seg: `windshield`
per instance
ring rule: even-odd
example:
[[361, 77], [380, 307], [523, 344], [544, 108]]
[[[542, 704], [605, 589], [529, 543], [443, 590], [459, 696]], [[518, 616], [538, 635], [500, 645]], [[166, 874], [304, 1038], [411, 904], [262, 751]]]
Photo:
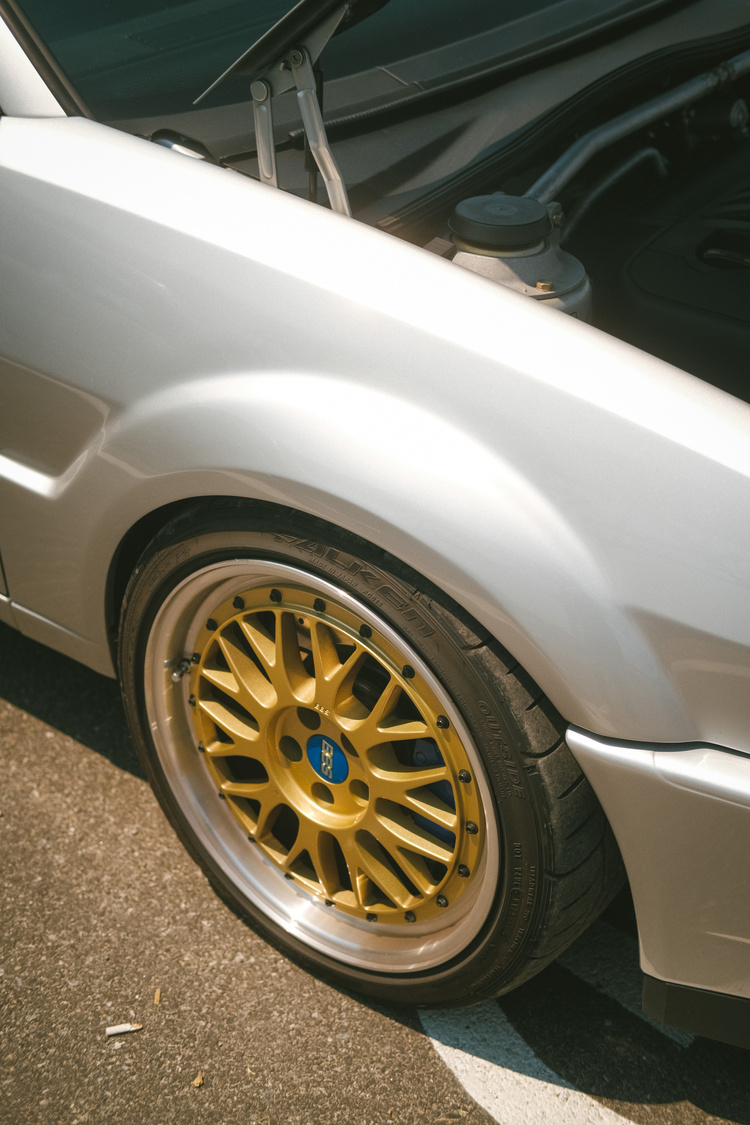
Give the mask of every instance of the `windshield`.
[[[24, 0], [23, 10], [95, 116], [104, 120], [184, 112], [190, 109], [195, 98], [281, 17], [292, 5], [290, 0], [100, 0], [80, 0], [74, 5], [61, 5], [58, 0]], [[441, 47], [480, 34], [557, 5], [568, 6], [571, 0], [414, 0], [393, 0], [385, 7], [329, 44], [324, 57], [326, 78], [340, 78]], [[206, 107], [248, 100], [248, 79], [232, 77], [206, 100]]]

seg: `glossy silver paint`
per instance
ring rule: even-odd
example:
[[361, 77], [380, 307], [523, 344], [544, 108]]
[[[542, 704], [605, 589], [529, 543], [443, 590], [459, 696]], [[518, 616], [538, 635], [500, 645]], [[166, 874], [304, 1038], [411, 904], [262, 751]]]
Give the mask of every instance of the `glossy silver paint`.
[[[692, 831], [708, 850], [719, 835], [748, 855], [747, 761], [707, 747], [666, 756], [622, 746], [623, 742], [715, 744], [750, 754], [750, 407], [608, 336], [389, 236], [240, 176], [88, 121], [65, 118], [40, 79], [36, 83], [0, 25], [0, 100], [7, 116], [0, 118], [0, 395], [0, 547], [9, 595], [0, 595], [0, 619], [107, 674], [113, 673], [105, 613], [108, 574], [121, 542], [139, 520], [165, 505], [197, 496], [228, 495], [267, 500], [312, 513], [380, 545], [441, 587], [489, 629], [530, 672], [568, 721], [598, 737], [571, 735], [571, 745], [598, 791], [625, 853], [643, 934], [644, 968], [663, 978], [746, 995], [749, 919], [727, 866], [712, 898], [706, 856], [704, 882], [687, 886]], [[665, 857], [662, 900], [643, 839]], [[663, 807], [685, 819], [670, 836]], [[679, 938], [671, 914], [690, 930]]]
[[[408, 245], [272, 189], [81, 119], [0, 121], [0, 236], [4, 248], [3, 383], [8, 410], [0, 421], [1, 551], [19, 627], [103, 671], [112, 671], [103, 614], [108, 567], [121, 539], [139, 518], [164, 504], [199, 494], [255, 496], [310, 511], [382, 545], [443, 587], [503, 641], [572, 722], [606, 736], [651, 741], [705, 740], [745, 748], [750, 728], [748, 601], [750, 523], [736, 517], [749, 506], [750, 408], [648, 356]], [[698, 646], [725, 705], [717, 713], [709, 695], [692, 693], [683, 653]]]
[[0, 17], [0, 110], [3, 114], [22, 117], [65, 117], [64, 111], [28, 58], [4, 21]]
[[748, 948], [750, 941], [750, 899], [746, 891], [750, 881], [750, 758], [711, 747], [637, 747], [606, 743], [578, 730], [569, 730], [567, 742], [591, 782], [615, 832], [626, 865], [638, 918], [642, 969], [651, 976], [694, 987], [749, 997]]

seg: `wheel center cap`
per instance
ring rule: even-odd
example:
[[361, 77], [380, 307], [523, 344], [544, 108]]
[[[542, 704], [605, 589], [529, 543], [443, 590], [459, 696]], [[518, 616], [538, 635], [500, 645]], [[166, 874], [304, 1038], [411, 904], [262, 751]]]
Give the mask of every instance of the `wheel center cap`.
[[345, 781], [349, 772], [349, 765], [344, 751], [330, 738], [320, 735], [313, 735], [307, 742], [306, 752], [311, 766], [322, 779], [330, 784], [339, 784]]

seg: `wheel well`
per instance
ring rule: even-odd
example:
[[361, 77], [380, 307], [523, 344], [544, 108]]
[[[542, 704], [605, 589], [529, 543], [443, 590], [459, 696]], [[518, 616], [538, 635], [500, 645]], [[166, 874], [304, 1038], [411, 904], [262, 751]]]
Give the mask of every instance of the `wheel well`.
[[105, 609], [107, 632], [113, 664], [117, 668], [117, 649], [120, 613], [127, 585], [139, 559], [148, 544], [161, 528], [183, 509], [187, 509], [195, 505], [196, 500], [185, 500], [172, 503], [157, 509], [144, 516], [131, 527], [120, 542], [111, 561], [107, 580]]
[[[369, 550], [381, 556], [382, 562], [405, 581], [435, 595], [440, 602], [450, 605], [451, 611], [467, 630], [466, 639], [470, 646], [490, 642], [499, 649], [503, 648], [477, 621], [443, 591], [411, 567], [376, 544], [334, 524], [302, 511], [265, 501], [234, 497], [216, 496], [188, 498], [165, 505], [145, 515], [132, 526], [121, 540], [111, 562], [107, 581], [105, 610], [108, 636], [113, 663], [117, 668], [117, 650], [120, 612], [128, 583], [143, 552], [157, 533], [169, 523], [181, 516], [187, 517], [209, 508], [224, 507], [236, 510], [239, 506], [257, 514], [266, 512], [270, 520], [291, 514], [308, 525], [312, 535], [317, 527], [321, 531], [333, 531], [340, 538], [348, 539], [352, 547], [365, 543]], [[506, 652], [506, 658], [515, 666], [515, 660]]]
[[[387, 888], [355, 903], [361, 912], [384, 896], [380, 909], [404, 908], [398, 893], [409, 892], [416, 908], [428, 892], [418, 888], [450, 879], [453, 890], [434, 905], [449, 908], [462, 886], [454, 878], [479, 878], [474, 893], [480, 910], [461, 947], [442, 946], [455, 969], [451, 1002], [490, 995], [519, 982], [562, 950], [603, 905], [619, 881], [619, 857], [595, 799], [564, 742], [564, 722], [519, 668], [498, 657], [494, 642], [454, 616], [448, 599], [402, 564], [380, 571], [386, 552], [307, 514], [274, 505], [219, 498], [177, 507], [141, 557], [125, 595], [120, 643], [123, 693], [130, 726], [165, 810], [206, 872], [242, 913], [280, 942], [285, 932], [264, 904], [280, 897], [272, 890], [260, 900], [254, 882], [233, 875], [245, 865], [247, 834], [263, 847], [258, 809], [277, 812], [277, 786], [264, 787], [289, 741], [289, 763], [308, 759], [319, 778], [332, 776], [313, 764], [314, 738], [325, 738], [331, 760], [348, 753], [352, 762], [381, 747], [380, 718], [366, 731], [363, 751], [345, 740], [354, 689], [340, 670], [358, 668], [358, 714], [393, 714], [396, 723], [421, 720], [393, 757], [392, 768], [419, 766], [416, 752], [436, 755], [456, 783], [432, 796], [455, 810], [455, 825], [426, 875], [385, 856], [381, 863]], [[258, 741], [257, 762], [226, 748], [213, 786], [206, 787], [203, 760], [192, 748], [208, 750], [227, 724], [230, 744], [236, 722], [260, 731], [256, 707], [214, 722], [209, 704], [191, 713], [190, 705], [213, 697], [217, 631], [225, 633], [230, 671], [266, 709], [252, 685], [260, 672], [274, 686], [273, 723]], [[377, 962], [370, 982], [371, 955], [393, 955], [363, 940], [361, 954], [349, 955], [352, 939], [344, 915], [332, 914], [335, 937], [328, 941], [331, 923], [287, 943], [291, 952], [330, 973], [340, 945], [353, 970], [344, 979], [380, 996], [390, 965]], [[260, 802], [234, 805], [243, 833], [230, 828], [218, 857], [200, 825], [212, 822], [215, 789], [263, 775]], [[350, 906], [355, 885], [340, 844], [325, 876], [322, 859], [285, 872], [315, 885], [318, 906]], [[290, 856], [305, 816], [314, 837], [331, 835], [308, 802], [338, 799], [314, 779], [308, 795], [284, 797], [277, 839]], [[530, 912], [521, 919], [498, 860], [514, 840], [526, 882], [518, 892]], [[431, 963], [415, 972], [411, 1002], [445, 1003], [444, 965], [430, 981]], [[174, 654], [194, 652], [195, 681], [172, 687]], [[290, 705], [285, 686], [301, 660], [310, 690]], [[454, 740], [471, 749], [475, 768], [457, 771]], [[476, 851], [465, 840], [481, 833], [481, 812], [493, 847]], [[438, 859], [458, 849], [474, 860], [456, 869]], [[361, 847], [381, 849], [373, 814]], [[350, 788], [342, 790], [374, 809], [379, 794]], [[266, 662], [266, 647], [251, 638], [271, 635], [278, 659]], [[404, 988], [405, 963], [387, 987], [398, 993]], [[348, 687], [329, 693], [332, 674]], [[295, 896], [284, 909], [293, 918], [300, 901]], [[460, 820], [472, 802], [478, 811], [474, 819]], [[220, 688], [214, 700], [219, 709], [228, 697]], [[260, 613], [273, 617], [273, 625], [256, 621]], [[416, 696], [400, 686], [415, 681]], [[432, 728], [455, 732], [432, 738]], [[402, 921], [419, 920], [410, 907]], [[499, 928], [512, 921], [518, 934]], [[388, 897], [393, 876], [398, 894]], [[393, 816], [408, 817], [398, 804]]]

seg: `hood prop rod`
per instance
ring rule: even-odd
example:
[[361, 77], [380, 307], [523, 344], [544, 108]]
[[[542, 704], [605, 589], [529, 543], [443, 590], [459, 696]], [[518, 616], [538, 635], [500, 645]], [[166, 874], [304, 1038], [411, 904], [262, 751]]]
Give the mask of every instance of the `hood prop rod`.
[[[310, 153], [324, 181], [332, 210], [351, 217], [351, 210], [346, 189], [328, 140], [322, 116], [315, 66], [323, 50], [350, 8], [348, 0], [331, 10], [328, 4], [328, 15], [303, 32], [296, 46], [287, 48], [269, 65], [262, 65], [261, 71], [256, 70], [251, 85], [254, 124], [260, 179], [263, 184], [279, 187], [273, 121], [273, 99], [295, 87], [307, 145]], [[194, 105], [199, 102], [230, 74], [248, 73], [258, 45], [247, 52], [196, 99]]]
[[263, 76], [254, 80], [251, 86], [255, 133], [261, 182], [278, 188], [278, 178], [273, 123], [272, 98], [288, 89], [295, 87], [307, 144], [325, 185], [332, 210], [351, 217], [351, 210], [345, 185], [327, 138], [317, 93], [317, 83], [309, 51], [304, 45], [293, 49], [271, 69]]

